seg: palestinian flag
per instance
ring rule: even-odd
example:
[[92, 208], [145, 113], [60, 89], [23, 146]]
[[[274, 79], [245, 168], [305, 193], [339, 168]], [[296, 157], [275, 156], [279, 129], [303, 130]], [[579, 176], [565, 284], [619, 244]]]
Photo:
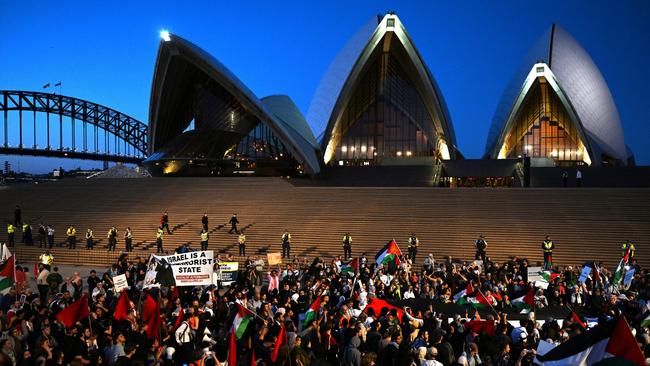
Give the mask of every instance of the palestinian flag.
[[237, 339], [241, 339], [249, 323], [253, 317], [253, 313], [249, 310], [239, 304], [236, 304], [238, 311], [234, 319], [233, 326], [233, 330], [235, 334]]
[[474, 291], [473, 286], [471, 280], [469, 283], [468, 281], [466, 288], [461, 291], [457, 293], [453, 296], [453, 301], [454, 303], [458, 303], [462, 300], [461, 299], [471, 294], [473, 294]]
[[15, 283], [15, 258], [12, 254], [10, 257], [0, 264], [0, 294], [7, 295]]
[[580, 334], [557, 346], [542, 355], [537, 354], [536, 363], [543, 366], [584, 365], [604, 366], [609, 365], [637, 365], [642, 366], [646, 365], [644, 356], [629, 328], [628, 324], [624, 317], [617, 317], [607, 322], [600, 324], [589, 330]]
[[623, 276], [624, 269], [626, 261], [626, 257], [623, 257], [620, 261], [614, 274], [612, 278], [612, 285], [617, 285], [622, 280]]
[[511, 304], [526, 313], [534, 310], [534, 289], [530, 286], [527, 291], [523, 294], [511, 300]]
[[542, 271], [538, 272], [539, 274], [545, 282], [550, 283], [556, 278], [560, 276], [561, 275], [557, 273], [553, 273], [552, 271], [544, 270], [546, 271]]
[[475, 308], [480, 309], [488, 307], [491, 305], [491, 301], [480, 292], [476, 292], [476, 296], [468, 296], [461, 298], [458, 302], [459, 305], [470, 305]]
[[318, 315], [319, 310], [321, 301], [321, 296], [319, 295], [316, 299], [311, 305], [307, 311], [304, 316], [303, 323], [303, 327], [307, 327], [311, 321], [313, 321]]
[[404, 313], [402, 309], [392, 305], [386, 301], [376, 298], [370, 298], [368, 304], [364, 310], [367, 314], [368, 309], [373, 309], [376, 317], [379, 317], [383, 309], [386, 308], [390, 311], [395, 310], [397, 314], [398, 321], [402, 324], [402, 318]]
[[375, 257], [377, 265], [382, 265], [387, 264], [393, 262], [397, 265], [401, 263], [398, 257], [400, 255], [402, 255], [402, 253], [394, 240], [392, 240], [384, 246], [377, 254]]
[[341, 265], [340, 269], [340, 273], [342, 274], [347, 273], [353, 275], [358, 271], [359, 265], [358, 258], [354, 259]]
[[587, 329], [587, 323], [585, 323], [575, 311], [572, 311], [571, 317], [570, 320], [575, 323], [579, 325], [584, 329]]
[[495, 335], [495, 320], [486, 320], [476, 319], [465, 323], [463, 326], [465, 329], [469, 329], [476, 333], [481, 334], [479, 333], [484, 332], [488, 335], [493, 336]]

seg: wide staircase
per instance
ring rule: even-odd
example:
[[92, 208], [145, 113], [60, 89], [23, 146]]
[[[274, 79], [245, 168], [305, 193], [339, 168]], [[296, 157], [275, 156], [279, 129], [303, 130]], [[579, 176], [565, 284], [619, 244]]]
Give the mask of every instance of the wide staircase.
[[[39, 221], [54, 226], [57, 246], [53, 250], [56, 263], [101, 266], [112, 264], [124, 247], [122, 236], [126, 226], [132, 227], [135, 251], [131, 256], [147, 256], [155, 251], [155, 235], [162, 211], [168, 211], [173, 235], [165, 235], [164, 248], [171, 252], [184, 242], [198, 250], [202, 214], [209, 214], [210, 248], [216, 252], [237, 254], [236, 235], [228, 234], [231, 213], [237, 213], [247, 237], [247, 255], [260, 255], [281, 251], [280, 238], [285, 227], [293, 236], [292, 254], [302, 257], [321, 257], [327, 259], [342, 254], [341, 237], [349, 231], [353, 238], [353, 254], [374, 257], [377, 251], [393, 237], [405, 252], [407, 237], [414, 231], [420, 239], [419, 262], [430, 252], [439, 260], [448, 255], [458, 258], [474, 258], [473, 242], [479, 234], [484, 234], [489, 245], [487, 252], [493, 260], [502, 261], [514, 256], [526, 257], [535, 262], [542, 260], [541, 243], [545, 235], [550, 234], [556, 245], [553, 261], [562, 265], [580, 264], [588, 260], [601, 260], [612, 270], [621, 258], [620, 244], [628, 238], [636, 243], [638, 261], [644, 266], [650, 265], [650, 252], [647, 241], [650, 235], [650, 189], [640, 188], [603, 189], [599, 188], [569, 189], [412, 188], [322, 187], [306, 184], [295, 185], [281, 178], [150, 178], [152, 179], [68, 180], [44, 184], [0, 187], [0, 218], [12, 219], [15, 204], [20, 204], [24, 219], [31, 223], [36, 234]], [[11, 249], [23, 265], [31, 265], [44, 250], [21, 244], [18, 230], [16, 247]], [[106, 234], [111, 225], [119, 231], [118, 252], [108, 254]], [[71, 223], [77, 229], [77, 250], [67, 250], [65, 231]], [[96, 243], [95, 251], [85, 251], [84, 235], [88, 226], [94, 230]], [[6, 227], [2, 225], [0, 241], [6, 241]]]

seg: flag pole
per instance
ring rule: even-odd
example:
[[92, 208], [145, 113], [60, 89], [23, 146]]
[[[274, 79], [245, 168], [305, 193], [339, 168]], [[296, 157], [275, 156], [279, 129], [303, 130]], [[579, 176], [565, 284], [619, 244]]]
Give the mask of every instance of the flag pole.
[[[488, 300], [488, 304], [493, 311], [494, 311], [497, 316], [499, 316], [499, 314], [489, 301]], [[487, 301], [487, 298], [482, 292], [480, 289], [480, 283], [479, 286], [477, 289], [480, 295], [481, 294]]]

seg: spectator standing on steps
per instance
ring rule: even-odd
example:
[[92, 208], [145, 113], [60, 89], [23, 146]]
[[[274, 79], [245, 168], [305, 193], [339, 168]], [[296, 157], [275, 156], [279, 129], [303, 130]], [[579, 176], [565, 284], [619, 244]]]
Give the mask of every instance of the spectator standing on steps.
[[169, 218], [168, 213], [166, 210], [161, 217], [161, 227], [166, 229], [167, 230], [167, 234], [172, 234], [169, 227]]
[[244, 230], [242, 230], [238, 238], [239, 256], [246, 256], [245, 252], [246, 248], [246, 237], [244, 233]]
[[577, 168], [576, 173], [576, 183], [577, 187], [581, 187], [582, 183], [582, 173], [579, 168], [578, 170]]
[[205, 251], [208, 250], [209, 232], [208, 232], [206, 227], [204, 226], [200, 234], [200, 238], [201, 242], [200, 241], [201, 247], [201, 251]]
[[282, 258], [290, 258], [291, 235], [286, 228], [282, 236]]
[[208, 229], [208, 214], [206, 213], [205, 212], [201, 219], [201, 224], [202, 222], [203, 229], [207, 231]]
[[132, 232], [130, 228], [131, 227], [127, 227], [124, 234], [124, 238], [125, 242], [126, 252], [132, 252]]
[[93, 250], [94, 244], [93, 232], [90, 227], [89, 229], [88, 227], [86, 234], [85, 233], [86, 245], [86, 249], [89, 250]]
[[568, 185], [568, 172], [565, 170], [563, 170], [561, 175], [563, 183], [563, 187], [565, 187], [565, 189]]
[[161, 225], [158, 229], [156, 235], [156, 239], [157, 249], [156, 253], [164, 253], [163, 246], [163, 234], [164, 236], [163, 226]]
[[229, 232], [229, 234], [232, 234], [234, 232], [238, 234], [239, 234], [239, 232], [237, 228], [237, 225], [239, 222], [237, 218], [237, 214], [235, 213], [234, 212], [231, 218], [230, 217], [229, 223], [231, 224], [231, 228]]
[[14, 212], [14, 220], [13, 224], [15, 227], [19, 227], [22, 223], [22, 214], [21, 209], [19, 205], [16, 205]]
[[70, 225], [67, 230], [66, 233], [67, 235], [68, 249], [76, 249], [76, 230], [73, 225]]

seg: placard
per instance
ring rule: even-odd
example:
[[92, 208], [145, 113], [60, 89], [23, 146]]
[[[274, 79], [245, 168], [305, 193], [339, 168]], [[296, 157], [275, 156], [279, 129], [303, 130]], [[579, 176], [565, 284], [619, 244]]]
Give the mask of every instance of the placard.
[[214, 272], [213, 281], [215, 285], [220, 281], [221, 286], [229, 286], [233, 283], [237, 281], [238, 275], [238, 270], [239, 262], [219, 262], [219, 270], [216, 272]]
[[579, 278], [579, 282], [584, 283], [585, 283], [589, 276], [592, 270], [592, 268], [587, 266], [584, 266], [581, 274]]
[[213, 273], [214, 259], [212, 250], [206, 251], [198, 251], [162, 256], [152, 255], [145, 278], [145, 282], [144, 287], [151, 287], [157, 284], [183, 286], [198, 286], [211, 285], [213, 282]]
[[267, 253], [267, 259], [270, 266], [282, 264], [282, 256], [280, 252], [276, 252], [278, 253]]
[[542, 272], [542, 267], [528, 267], [527, 269], [528, 283], [532, 282], [535, 287], [538, 287], [543, 289], [547, 289], [549, 285], [549, 283], [544, 280], [540, 273]]
[[128, 284], [127, 279], [125, 274], [120, 274], [112, 278], [115, 291], [117, 293], [121, 292], [124, 289], [128, 287]]

